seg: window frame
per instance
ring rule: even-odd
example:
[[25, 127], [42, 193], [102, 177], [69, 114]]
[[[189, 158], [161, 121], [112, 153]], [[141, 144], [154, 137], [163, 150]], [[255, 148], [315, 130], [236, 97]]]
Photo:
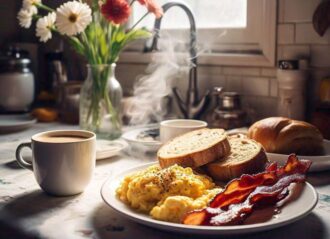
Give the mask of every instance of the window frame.
[[[234, 44], [220, 43], [218, 44], [222, 46], [222, 49], [210, 52], [202, 53], [198, 56], [198, 64], [203, 65], [219, 65], [242, 66], [261, 66], [270, 67], [275, 65], [276, 47], [276, 27], [277, 5], [277, 0], [253, 0], [255, 3], [260, 1], [260, 14], [262, 19], [258, 19], [260, 26], [258, 26], [262, 32], [258, 32], [258, 42], [251, 44], [251, 42], [234, 42]], [[119, 59], [119, 63], [149, 63], [154, 54], [162, 54], [160, 53], [144, 53], [135, 46], [128, 48], [122, 52]], [[229, 32], [229, 38], [226, 39], [234, 38], [235, 34], [233, 34], [231, 38], [230, 35], [231, 29], [226, 31]], [[200, 31], [205, 32], [205, 29], [200, 29]], [[249, 12], [247, 15], [249, 22]], [[233, 29], [232, 31], [237, 31], [237, 29]], [[208, 31], [212, 31], [212, 29], [208, 29]], [[139, 48], [141, 49], [141, 42]], [[201, 33], [199, 32], [198, 37]]]

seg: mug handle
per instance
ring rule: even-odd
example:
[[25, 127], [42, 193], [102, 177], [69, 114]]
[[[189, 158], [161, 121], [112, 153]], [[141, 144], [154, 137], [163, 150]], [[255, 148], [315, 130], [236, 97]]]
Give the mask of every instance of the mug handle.
[[22, 167], [30, 170], [33, 171], [33, 168], [31, 163], [26, 162], [23, 158], [21, 154], [21, 150], [25, 147], [27, 147], [31, 149], [32, 149], [31, 144], [30, 142], [26, 143], [23, 143], [18, 146], [16, 150], [16, 159], [19, 165]]

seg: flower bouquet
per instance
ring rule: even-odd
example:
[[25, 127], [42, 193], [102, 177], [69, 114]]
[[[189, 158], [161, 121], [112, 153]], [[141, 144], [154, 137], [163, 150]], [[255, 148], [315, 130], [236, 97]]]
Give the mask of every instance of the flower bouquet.
[[[162, 8], [158, 6], [154, 0], [132, 0], [129, 2], [125, 0], [91, 0], [69, 1], [64, 3], [55, 9], [43, 4], [41, 0], [23, 0], [23, 5], [17, 16], [21, 27], [30, 28], [34, 19], [36, 22], [36, 35], [41, 42], [46, 42], [52, 38], [53, 34], [60, 34], [69, 42], [76, 52], [84, 56], [88, 63], [88, 76], [82, 88], [80, 103], [80, 126], [85, 129], [91, 130], [97, 133], [99, 137], [112, 139], [120, 136], [121, 130], [120, 105], [120, 100], [122, 96], [122, 91], [119, 82], [117, 82], [114, 76], [114, 67], [120, 53], [126, 45], [135, 40], [151, 37], [151, 33], [145, 29], [141, 28], [137, 28], [138, 23], [149, 14], [154, 14], [157, 19], [163, 15]], [[126, 24], [132, 12], [132, 7], [135, 2], [146, 7], [146, 13], [132, 27], [127, 28]]]

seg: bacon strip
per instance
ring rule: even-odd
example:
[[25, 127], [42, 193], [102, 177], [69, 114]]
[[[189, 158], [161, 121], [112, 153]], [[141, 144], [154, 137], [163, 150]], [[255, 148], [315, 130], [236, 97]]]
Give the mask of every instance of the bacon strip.
[[225, 225], [234, 225], [242, 223], [253, 211], [254, 208], [264, 205], [272, 205], [284, 199], [289, 193], [288, 186], [292, 183], [300, 183], [305, 181], [305, 176], [312, 162], [308, 160], [298, 160], [295, 155], [290, 155], [285, 166], [278, 168], [276, 164], [269, 165], [263, 173], [252, 175], [242, 175], [241, 178], [230, 181], [225, 189], [214, 198], [210, 203], [209, 207], [203, 209], [190, 212], [183, 217], [183, 223], [191, 225], [212, 225], [216, 226]]
[[276, 181], [277, 177], [276, 173], [274, 171], [270, 172], [266, 172], [254, 175], [242, 175], [241, 178], [232, 180], [225, 188], [226, 189], [216, 196], [210, 203], [210, 207], [214, 208], [218, 207], [221, 208], [225, 208], [230, 205], [235, 203], [239, 203], [245, 200], [249, 195], [253, 191], [254, 191], [257, 186], [262, 185], [271, 185]]

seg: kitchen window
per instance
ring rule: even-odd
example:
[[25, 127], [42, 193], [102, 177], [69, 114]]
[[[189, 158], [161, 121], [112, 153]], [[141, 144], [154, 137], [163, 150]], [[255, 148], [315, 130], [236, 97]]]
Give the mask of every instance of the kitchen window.
[[[199, 64], [212, 65], [234, 65], [257, 66], [273, 66], [275, 61], [276, 25], [276, 0], [210, 0], [206, 1], [194, 0], [186, 0], [185, 2], [190, 6], [195, 15], [195, 19], [197, 27], [197, 34], [198, 48], [200, 52], [198, 60]], [[162, 32], [166, 31], [174, 37], [180, 37], [188, 30], [189, 26], [188, 18], [180, 8], [174, 7], [167, 11], [163, 17], [161, 27]], [[147, 54], [141, 54], [143, 48], [141, 43], [130, 46], [122, 55], [121, 61], [128, 62], [148, 62], [150, 58]], [[145, 13], [145, 9], [137, 4], [135, 5], [131, 21], [135, 22]], [[154, 19], [151, 15], [150, 17], [141, 22], [140, 26], [145, 26], [150, 29], [153, 29]], [[161, 4], [168, 2], [168, 0], [157, 0]]]

